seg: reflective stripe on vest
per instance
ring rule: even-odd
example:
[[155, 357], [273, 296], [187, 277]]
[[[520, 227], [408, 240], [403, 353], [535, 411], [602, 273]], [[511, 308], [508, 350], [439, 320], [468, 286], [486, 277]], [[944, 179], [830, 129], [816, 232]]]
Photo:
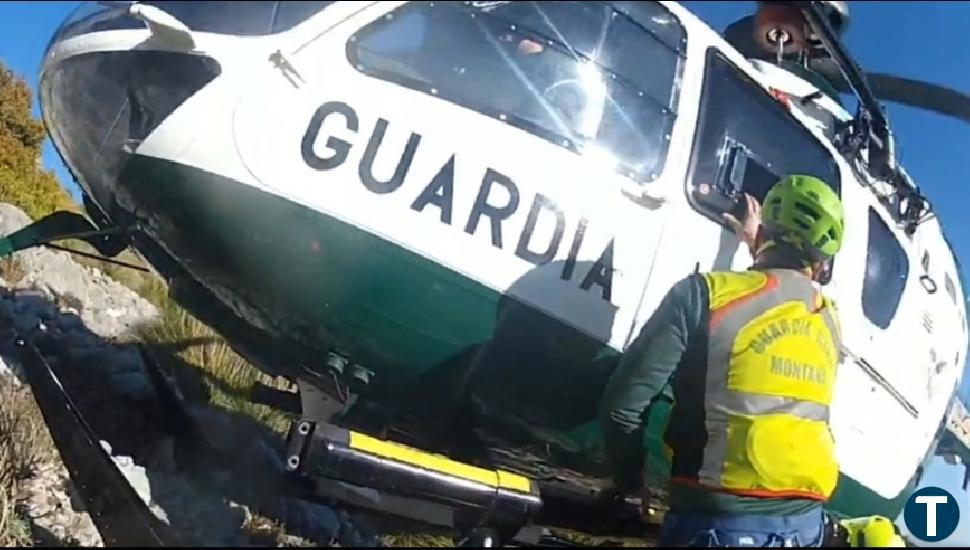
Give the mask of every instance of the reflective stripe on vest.
[[707, 487], [750, 496], [796, 496], [825, 500], [832, 494], [838, 475], [833, 443], [828, 429], [829, 407], [839, 356], [839, 327], [830, 302], [822, 297], [808, 277], [788, 269], [764, 272], [752, 271], [741, 273], [720, 272], [705, 274], [710, 294], [710, 319], [705, 404], [707, 440], [696, 482]]

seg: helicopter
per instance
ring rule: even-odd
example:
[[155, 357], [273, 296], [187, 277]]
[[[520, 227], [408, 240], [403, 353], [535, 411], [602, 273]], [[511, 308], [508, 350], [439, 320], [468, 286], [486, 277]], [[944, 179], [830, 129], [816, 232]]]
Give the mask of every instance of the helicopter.
[[[441, 522], [494, 528], [505, 540], [558, 499], [597, 493], [607, 475], [596, 411], [603, 387], [624, 351], [676, 281], [695, 271], [747, 268], [752, 258], [722, 219], [746, 193], [760, 199], [786, 173], [814, 174], [840, 192], [846, 213], [846, 241], [823, 281], [825, 292], [839, 304], [845, 343], [830, 419], [841, 470], [838, 490], [827, 506], [835, 514], [897, 516], [937, 447], [965, 367], [968, 342], [965, 290], [960, 266], [928, 199], [896, 159], [894, 135], [880, 100], [904, 103], [970, 121], [970, 98], [949, 88], [860, 69], [841, 41], [850, 21], [846, 2], [757, 2], [757, 11], [718, 33], [677, 2], [336, 1], [84, 2], [57, 30], [47, 47], [38, 84], [42, 116], [56, 149], [81, 189], [86, 216], [57, 212], [0, 241], [0, 254], [68, 238], [87, 240], [107, 258], [132, 248], [168, 283], [171, 299], [214, 329], [259, 370], [295, 381], [300, 398], [258, 387], [252, 398], [290, 405], [299, 415], [288, 436], [287, 468], [314, 481], [317, 493], [426, 517], [428, 502], [454, 513]], [[662, 485], [668, 465], [660, 442], [667, 407], [663, 400], [653, 407], [646, 441], [650, 482]], [[348, 486], [369, 488], [395, 498], [371, 499], [351, 495]], [[858, 101], [854, 113], [845, 105], [846, 93]]]

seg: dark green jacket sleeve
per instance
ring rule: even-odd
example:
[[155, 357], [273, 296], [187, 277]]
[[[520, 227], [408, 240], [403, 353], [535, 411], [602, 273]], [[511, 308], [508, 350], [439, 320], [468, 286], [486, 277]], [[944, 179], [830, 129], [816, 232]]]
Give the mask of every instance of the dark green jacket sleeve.
[[664, 389], [669, 382], [687, 348], [690, 335], [700, 327], [706, 306], [706, 283], [701, 275], [695, 274], [682, 280], [672, 287], [658, 308], [626, 351], [607, 385], [601, 407], [600, 418], [604, 431], [607, 456], [613, 471], [614, 483], [619, 490], [635, 495], [644, 485], [643, 473], [645, 454], [643, 432], [649, 413], [650, 404]]

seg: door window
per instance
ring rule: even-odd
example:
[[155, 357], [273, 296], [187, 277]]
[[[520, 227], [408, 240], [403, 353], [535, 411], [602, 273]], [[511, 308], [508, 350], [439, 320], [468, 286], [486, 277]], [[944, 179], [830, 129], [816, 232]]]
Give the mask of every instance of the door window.
[[707, 65], [701, 99], [699, 121], [689, 173], [690, 197], [696, 208], [720, 222], [720, 214], [735, 208], [743, 191], [762, 201], [770, 187], [782, 177], [789, 174], [803, 174], [818, 177], [840, 193], [840, 175], [837, 164], [828, 150], [784, 106], [757, 83], [735, 66], [718, 50], [710, 48], [707, 57]]
[[891, 230], [874, 209], [869, 208], [869, 237], [862, 296], [862, 309], [867, 318], [878, 327], [885, 329], [889, 327], [895, 315], [905, 288], [909, 272], [909, 260], [906, 253]]

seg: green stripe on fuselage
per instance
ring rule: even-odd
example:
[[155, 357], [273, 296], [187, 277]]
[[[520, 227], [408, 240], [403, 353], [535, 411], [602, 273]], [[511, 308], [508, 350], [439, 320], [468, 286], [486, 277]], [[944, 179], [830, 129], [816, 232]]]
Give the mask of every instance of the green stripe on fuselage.
[[[214, 174], [155, 158], [132, 157], [121, 176], [117, 190], [121, 204], [137, 204], [150, 229], [187, 268], [228, 303], [247, 303], [247, 308], [237, 308], [243, 318], [276, 337], [298, 342], [316, 352], [303, 358], [308, 366], [323, 371], [327, 351], [334, 346], [374, 373], [374, 392], [396, 400], [406, 397], [445, 406], [459, 387], [469, 387], [496, 415], [527, 428], [527, 439], [553, 441], [588, 459], [588, 475], [601, 476], [602, 437], [595, 420], [596, 403], [617, 358], [616, 351], [573, 328], [435, 262], [352, 225], [306, 207]], [[830, 508], [847, 515], [882, 514], [895, 518], [907, 492], [893, 500], [885, 499], [843, 475]], [[652, 413], [647, 438], [650, 478], [661, 484], [669, 465], [663, 456], [660, 440], [668, 407], [663, 403]]]
[[[150, 213], [149, 228], [187, 268], [228, 303], [248, 303], [247, 309], [238, 309], [251, 323], [282, 339], [297, 341], [317, 351], [304, 359], [308, 365], [323, 371], [327, 352], [332, 346], [375, 373], [373, 391], [388, 395], [419, 382], [442, 387], [436, 380], [465, 379], [464, 372], [473, 361], [474, 387], [480, 394], [490, 393], [517, 417], [526, 409], [541, 422], [570, 429], [592, 419], [600, 390], [615, 361], [616, 351], [583, 333], [440, 264], [357, 227], [288, 200], [207, 172], [154, 158], [133, 157], [120, 177], [123, 204], [138, 204], [140, 212]], [[534, 287], [533, 270], [512, 284]]]

